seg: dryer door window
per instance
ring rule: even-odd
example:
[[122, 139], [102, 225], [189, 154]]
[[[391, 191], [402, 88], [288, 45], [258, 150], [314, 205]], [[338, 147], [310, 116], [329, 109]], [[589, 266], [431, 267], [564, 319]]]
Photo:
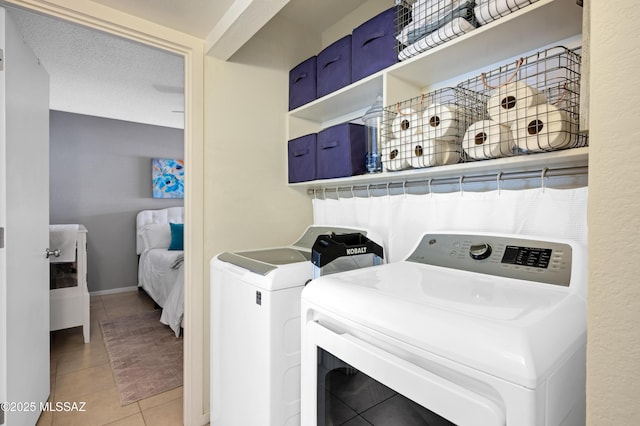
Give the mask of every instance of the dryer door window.
[[304, 327], [302, 349], [302, 378], [301, 411], [302, 425], [382, 425], [405, 426], [421, 425], [442, 426], [502, 426], [506, 424], [504, 411], [489, 399], [436, 374], [382, 349], [347, 332], [337, 332], [316, 321], [308, 321]]
[[363, 373], [321, 348], [318, 348], [318, 370], [317, 374], [319, 389], [317, 397], [317, 410], [318, 418], [317, 425], [370, 425], [377, 426], [393, 424], [395, 426], [416, 426], [420, 425], [439, 426], [455, 426], [453, 423], [434, 413]]

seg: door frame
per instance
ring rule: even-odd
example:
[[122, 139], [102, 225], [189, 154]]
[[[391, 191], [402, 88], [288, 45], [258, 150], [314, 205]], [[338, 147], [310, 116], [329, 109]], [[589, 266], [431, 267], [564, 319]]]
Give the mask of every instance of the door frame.
[[185, 170], [185, 238], [184, 359], [184, 385], [183, 420], [185, 425], [205, 425], [209, 420], [209, 401], [203, 399], [205, 382], [203, 377], [204, 363], [209, 361], [204, 358], [204, 320], [205, 316], [204, 277], [204, 219], [203, 215], [204, 195], [204, 40], [170, 29], [99, 4], [80, 0], [5, 0], [0, 2], [74, 23], [158, 48], [182, 56], [184, 60], [185, 78], [185, 109], [184, 138], [185, 162], [188, 166]]

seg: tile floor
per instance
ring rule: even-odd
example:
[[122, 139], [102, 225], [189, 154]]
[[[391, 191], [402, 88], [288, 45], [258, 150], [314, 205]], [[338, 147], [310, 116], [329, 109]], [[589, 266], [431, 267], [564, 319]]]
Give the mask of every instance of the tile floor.
[[121, 407], [118, 390], [112, 374], [99, 323], [100, 320], [133, 314], [154, 309], [154, 302], [143, 292], [136, 291], [109, 295], [91, 297], [91, 342], [84, 345], [81, 327], [51, 332], [51, 387], [50, 402], [86, 402], [85, 412], [44, 412], [36, 425], [40, 426], [75, 425], [162, 426], [171, 426], [182, 425], [183, 387], [177, 388], [155, 396]]

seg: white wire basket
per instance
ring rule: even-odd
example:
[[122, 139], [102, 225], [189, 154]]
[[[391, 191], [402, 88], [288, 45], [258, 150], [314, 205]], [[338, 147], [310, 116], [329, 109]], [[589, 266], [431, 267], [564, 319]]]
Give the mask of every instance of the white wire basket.
[[461, 142], [468, 126], [481, 118], [486, 104], [486, 96], [460, 87], [441, 89], [386, 107], [384, 113], [382, 159], [384, 169], [391, 171], [447, 165], [457, 163], [462, 160]]
[[487, 101], [480, 118], [469, 125], [462, 139], [462, 161], [480, 160], [587, 146], [587, 137], [579, 132], [580, 88], [580, 55], [572, 50], [559, 46], [543, 50], [481, 74], [458, 85], [459, 88], [477, 93]]

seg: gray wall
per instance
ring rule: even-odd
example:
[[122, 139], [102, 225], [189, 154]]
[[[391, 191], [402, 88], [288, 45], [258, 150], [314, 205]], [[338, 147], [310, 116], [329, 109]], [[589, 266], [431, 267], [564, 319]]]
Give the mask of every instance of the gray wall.
[[184, 158], [183, 130], [121, 121], [56, 111], [51, 111], [50, 120], [50, 224], [79, 223], [88, 228], [88, 281], [89, 291], [101, 291], [137, 285], [137, 257], [135, 249], [135, 217], [138, 211], [184, 205], [182, 200], [153, 199], [151, 187], [151, 158]]

